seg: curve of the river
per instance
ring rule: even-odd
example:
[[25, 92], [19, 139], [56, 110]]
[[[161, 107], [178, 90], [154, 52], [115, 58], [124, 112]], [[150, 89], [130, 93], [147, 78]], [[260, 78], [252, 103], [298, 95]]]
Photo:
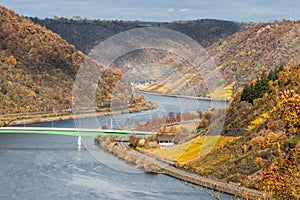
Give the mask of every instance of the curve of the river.
[[[134, 166], [128, 164], [109, 153], [105, 152], [100, 148], [94, 145], [91, 138], [86, 138], [84, 145], [81, 149], [76, 148], [77, 138], [73, 137], [53, 135], [49, 135], [14, 134], [12, 135], [0, 135], [0, 200], [22, 199], [26, 200], [31, 199], [61, 199], [65, 200], [72, 199], [110, 199], [114, 200], [133, 199], [167, 199], [204, 200], [213, 199], [211, 195], [219, 195], [217, 192], [189, 184], [162, 174], [153, 174], [145, 173]], [[210, 102], [190, 99], [157, 96], [145, 94], [146, 100], [155, 101], [159, 103], [159, 107], [155, 110], [121, 115], [98, 117], [96, 125], [94, 119], [79, 119], [76, 126], [87, 127], [98, 127], [105, 123], [109, 124], [111, 118], [113, 118], [114, 127], [126, 126], [130, 122], [144, 122], [155, 116], [160, 116], [168, 114], [170, 112], [180, 112], [200, 110], [205, 111], [212, 106]], [[49, 123], [34, 124], [29, 126], [75, 127], [73, 119], [68, 121], [60, 121]], [[221, 199], [231, 199], [232, 196], [225, 194], [220, 194]], [[222, 106], [226, 106], [225, 102]]]

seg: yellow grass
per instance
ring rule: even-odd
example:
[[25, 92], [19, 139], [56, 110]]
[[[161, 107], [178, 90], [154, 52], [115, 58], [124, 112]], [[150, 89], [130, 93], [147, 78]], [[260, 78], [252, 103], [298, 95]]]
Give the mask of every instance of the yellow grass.
[[234, 82], [232, 82], [232, 83], [228, 85], [224, 88], [226, 92], [226, 96], [227, 95], [231, 97], [232, 96], [232, 92], [233, 88], [236, 83]]
[[169, 88], [164, 86], [160, 86], [157, 90], [159, 92], [164, 93], [168, 93], [169, 89]]
[[186, 129], [187, 131], [188, 132], [195, 131], [197, 128], [199, 124], [199, 121], [195, 121], [193, 122], [192, 122], [184, 124], [175, 125], [176, 128], [181, 129]]
[[224, 99], [226, 97], [226, 93], [224, 89], [225, 88], [218, 87], [220, 88], [216, 88], [210, 95], [211, 98], [220, 99]]
[[215, 69], [219, 70], [223, 68], [223, 66], [221, 65], [219, 66]]
[[195, 75], [190, 73], [187, 73], [183, 75], [178, 74], [174, 74], [171, 76], [166, 77], [158, 82], [146, 88], [144, 88], [141, 90], [148, 91], [155, 91], [167, 94], [174, 94], [179, 92], [185, 89], [187, 83], [191, 83]]
[[154, 89], [158, 87], [159, 86], [155, 83], [153, 84], [148, 87], [144, 88], [140, 88], [140, 90], [149, 91]]
[[155, 150], [157, 151], [152, 152], [153, 154], [162, 158], [178, 162], [179, 164], [183, 164], [206, 154], [215, 149], [222, 147], [226, 142], [231, 141], [235, 138], [234, 137], [212, 136], [208, 136], [204, 137], [197, 137], [183, 144], [170, 148]]
[[251, 122], [249, 126], [247, 128], [250, 130], [257, 126], [258, 125], [263, 123], [264, 122], [265, 122], [269, 115], [267, 114], [269, 113], [264, 113], [262, 114]]
[[232, 83], [223, 88], [221, 87], [216, 88], [210, 95], [211, 99], [212, 98], [222, 99], [227, 98], [227, 99], [232, 97], [232, 91], [233, 87], [235, 84], [235, 82]]

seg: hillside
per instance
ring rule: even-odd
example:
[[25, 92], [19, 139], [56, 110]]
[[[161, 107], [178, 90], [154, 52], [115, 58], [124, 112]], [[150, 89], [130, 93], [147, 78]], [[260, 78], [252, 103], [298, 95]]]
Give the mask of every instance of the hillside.
[[235, 89], [249, 83], [264, 72], [268, 72], [276, 66], [292, 64], [300, 60], [299, 54], [300, 44], [299, 46], [300, 36], [300, 26], [298, 22], [292, 21], [284, 20], [280, 22], [262, 23], [248, 25], [244, 25], [240, 31], [230, 36], [224, 40], [221, 40], [208, 48], [208, 51], [214, 60], [219, 69], [223, 75], [225, 86], [235, 82]]
[[[156, 91], [164, 93], [173, 94], [189, 95], [193, 96], [195, 93], [195, 91], [204, 91], [205, 86], [201, 81], [200, 83], [202, 77], [197, 70], [192, 64], [185, 60], [181, 57], [173, 53], [164, 50], [148, 49], [144, 49], [140, 50], [136, 50], [117, 59], [112, 65], [113, 68], [118, 68], [122, 69], [125, 73], [124, 78], [129, 80], [130, 79], [134, 81], [153, 80], [157, 82], [150, 87], [145, 89], [145, 91]], [[184, 47], [179, 50], [184, 54], [189, 55], [193, 53], [188, 47]], [[169, 45], [172, 46], [175, 42], [173, 42], [164, 45]]]
[[[194, 90], [201, 93], [196, 93], [197, 96], [209, 96], [215, 98], [231, 97], [238, 89], [249, 83], [263, 73], [271, 70], [275, 68], [275, 66], [285, 66], [299, 61], [300, 39], [300, 26], [299, 22], [284, 20], [280, 22], [262, 23], [247, 25], [243, 25], [239, 31], [223, 39], [219, 40], [212, 45], [206, 48], [212, 60], [214, 60], [216, 68], [211, 68], [211, 73], [215, 70], [219, 71], [222, 75], [220, 79], [215, 81], [216, 86], [221, 87], [209, 94], [196, 89]], [[192, 84], [195, 80], [190, 73], [181, 70], [180, 72], [187, 80], [182, 84], [176, 85], [177, 82], [173, 81], [165, 82], [169, 79], [164, 79], [146, 90], [154, 92], [170, 93], [164, 88], [184, 88], [185, 83]], [[197, 82], [202, 84], [201, 80]], [[188, 68], [188, 66], [184, 66], [184, 68]], [[222, 86], [225, 90], [222, 91]], [[171, 91], [176, 91], [172, 89]]]
[[[204, 176], [226, 180], [263, 191], [267, 191], [274, 199], [298, 199], [300, 195], [300, 117], [300, 63], [295, 65], [287, 66], [285, 70], [281, 71], [278, 76], [266, 83], [268, 88], [261, 96], [257, 98], [251, 103], [241, 100], [242, 91], [237, 92], [234, 100], [227, 110], [225, 125], [224, 135], [233, 135], [243, 132], [242, 136], [218, 149], [211, 152], [206, 157], [201, 157], [185, 164], [184, 167], [189, 168]], [[253, 87], [260, 83], [263, 77], [252, 82]], [[261, 84], [260, 88], [264, 87]]]
[[63, 18], [51, 19], [46, 19], [30, 18], [34, 23], [39, 24], [57, 33], [70, 43], [76, 46], [76, 48], [88, 54], [92, 48], [100, 42], [115, 34], [128, 30], [136, 28], [149, 27], [162, 27], [178, 31], [184, 33], [198, 42], [203, 46], [206, 47], [212, 44], [219, 39], [232, 34], [238, 31], [240, 27], [240, 24], [234, 22], [228, 21], [208, 19], [190, 21], [176, 22], [165, 23], [161, 22], [151, 22], [129, 21], [120, 21], [98, 20], [90, 20], [84, 19], [76, 20]]
[[[118, 69], [103, 68], [102, 64], [98, 64], [68, 43], [58, 35], [42, 26], [34, 24], [30, 20], [20, 16], [13, 11], [4, 7], [0, 7], [0, 97], [0, 113], [5, 114], [36, 112], [68, 109], [72, 107], [72, 95], [73, 87], [77, 72], [85, 59], [94, 65], [100, 68], [98, 70], [103, 72], [101, 81], [98, 84], [95, 101], [97, 107], [109, 107], [112, 97], [113, 90], [117, 83], [122, 77], [122, 71]], [[130, 91], [122, 92], [123, 98], [128, 98], [133, 102], [140, 102], [135, 97], [131, 97]], [[141, 102], [145, 103], [142, 98]]]
[[58, 110], [70, 108], [71, 104], [71, 92], [76, 73], [85, 57], [83, 53], [79, 52], [74, 46], [69, 44], [58, 35], [47, 29], [38, 25], [33, 24], [29, 19], [25, 19], [14, 12], [3, 7], [0, 7], [0, 59], [1, 67], [0, 81], [1, 85], [0, 94], [1, 101], [0, 110], [1, 114], [10, 113], [42, 111], [45, 109], [49, 110], [54, 108]]
[[[99, 20], [77, 19], [69, 19], [56, 17], [55, 19], [47, 19], [43, 20], [36, 18], [30, 18], [36, 23], [46, 27], [61, 35], [66, 40], [84, 52], [89, 53], [93, 47], [102, 41], [113, 35], [130, 29], [146, 27], [159, 27], [171, 29], [185, 34], [197, 41], [204, 47], [207, 47], [215, 42], [232, 34], [240, 30], [241, 24], [233, 22], [227, 21], [208, 19], [189, 21], [185, 21], [165, 23], [129, 21], [113, 21]], [[174, 94], [203, 96], [208, 95], [207, 87], [201, 79], [207, 74], [199, 74], [190, 63], [181, 60], [177, 57], [169, 52], [146, 50], [142, 50], [133, 52], [123, 57], [113, 64], [113, 68], [120, 68], [126, 74], [128, 74], [128, 65], [135, 69], [139, 68], [134, 77], [136, 81], [155, 80], [158, 82], [152, 87], [145, 90], [147, 91]], [[183, 47], [182, 51], [186, 53], [191, 53], [188, 48]]]

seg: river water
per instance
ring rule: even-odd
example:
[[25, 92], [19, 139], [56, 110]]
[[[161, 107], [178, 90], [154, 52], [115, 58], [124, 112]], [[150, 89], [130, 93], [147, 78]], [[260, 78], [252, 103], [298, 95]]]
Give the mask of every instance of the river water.
[[[77, 142], [77, 138], [68, 136], [48, 135], [20, 134], [5, 134], [0, 136], [0, 200], [22, 199], [26, 200], [41, 199], [61, 199], [65, 200], [72, 199], [113, 199], [149, 199], [158, 200], [156, 199], [204, 200], [213, 199], [212, 195], [220, 195], [221, 199], [231, 199], [232, 196], [189, 184], [174, 178], [161, 174], [156, 174], [146, 173], [132, 165], [127, 164], [113, 155], [104, 151], [94, 144], [91, 137], [84, 137], [83, 142], [84, 146], [80, 149], [76, 146]], [[109, 116], [87, 119], [62, 121], [29, 125], [33, 126], [76, 127], [96, 128], [104, 124], [109, 124], [112, 118], [114, 127], [130, 126], [131, 122], [144, 122], [156, 116], [166, 115], [170, 112], [176, 112], [194, 111], [200, 109], [204, 111], [213, 106], [209, 101], [202, 101], [170, 97], [166, 97], [151, 95], [145, 95], [146, 100], [156, 101], [160, 104], [156, 110], [122, 115]], [[226, 106], [224, 102], [221, 106]]]

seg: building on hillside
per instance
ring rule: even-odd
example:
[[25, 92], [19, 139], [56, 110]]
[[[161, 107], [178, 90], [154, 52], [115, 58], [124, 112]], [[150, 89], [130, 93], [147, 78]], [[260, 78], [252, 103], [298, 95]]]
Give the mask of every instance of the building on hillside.
[[162, 136], [158, 136], [158, 142], [161, 147], [161, 148], [165, 148], [174, 146], [175, 145], [174, 141], [175, 139], [175, 135], [164, 135]]

